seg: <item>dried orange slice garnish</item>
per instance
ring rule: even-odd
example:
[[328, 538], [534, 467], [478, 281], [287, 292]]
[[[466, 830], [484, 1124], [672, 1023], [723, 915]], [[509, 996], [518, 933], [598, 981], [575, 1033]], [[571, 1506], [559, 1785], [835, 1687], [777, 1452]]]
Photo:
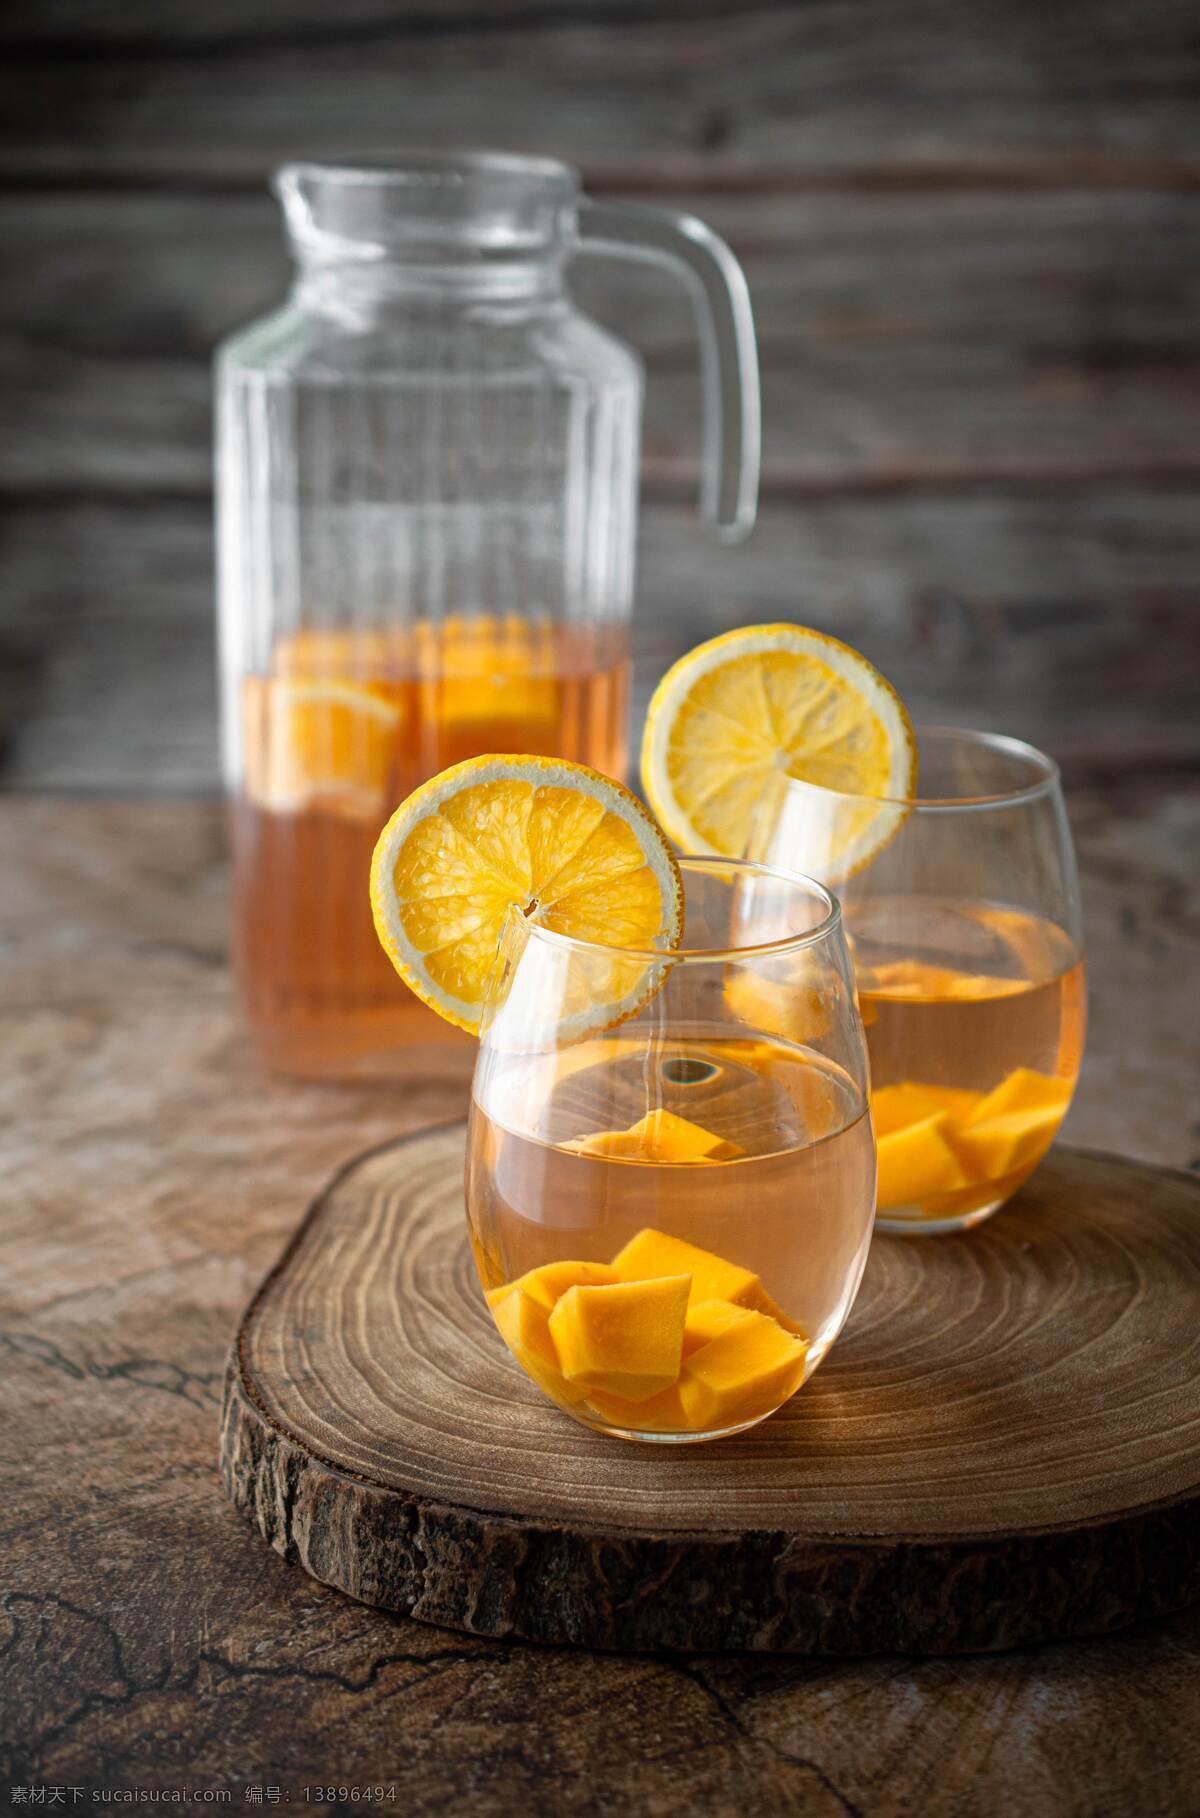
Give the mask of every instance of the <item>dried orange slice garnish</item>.
[[[581, 764], [529, 755], [490, 755], [468, 759], [423, 784], [395, 811], [376, 844], [371, 871], [371, 898], [377, 934], [400, 975], [414, 992], [449, 1022], [477, 1034], [503, 929], [513, 908], [548, 930], [609, 947], [668, 950], [676, 946], [683, 926], [683, 891], [678, 867], [662, 831], [625, 786]], [[580, 969], [578, 991], [564, 994], [559, 1032], [563, 1040], [598, 1031], [629, 1015], [662, 980], [657, 965], [600, 957], [596, 965]]]
[[911, 796], [916, 776], [916, 747], [909, 716], [893, 688], [865, 658], [835, 638], [792, 624], [774, 624], [735, 630], [696, 647], [667, 671], [651, 698], [642, 748], [641, 776], [648, 803], [681, 851], [743, 857], [751, 828], [781, 777], [798, 779], [851, 798], [881, 798], [878, 809], [850, 799], [838, 811], [834, 831], [821, 856], [838, 878], [862, 866], [894, 833], [905, 813], [895, 802]]

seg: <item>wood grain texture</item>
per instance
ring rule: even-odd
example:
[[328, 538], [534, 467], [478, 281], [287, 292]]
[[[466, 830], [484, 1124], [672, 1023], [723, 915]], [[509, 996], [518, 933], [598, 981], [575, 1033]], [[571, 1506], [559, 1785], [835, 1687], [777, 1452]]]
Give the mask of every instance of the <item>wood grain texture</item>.
[[[631, 173], [645, 181], [715, 163], [739, 180], [768, 171], [803, 180], [1019, 181], [1195, 179], [1196, 45], [1189, 8], [1179, 0], [1146, 0], [1134, 17], [1116, 0], [1054, 10], [1018, 0], [1000, 6], [939, 0], [898, 8], [885, 1], [816, 0], [812, 3], [605, 5], [452, 8], [372, 6], [290, 25], [264, 0], [233, 27], [224, 0], [210, 27], [171, 25], [171, 9], [135, 7], [116, 28], [97, 25], [94, 9], [53, 9], [49, 30], [17, 12], [9, 28], [10, 56], [18, 76], [0, 123], [0, 172], [18, 178], [257, 181], [277, 157], [407, 143], [443, 145], [468, 133], [475, 141], [567, 152], [602, 179]], [[1128, 89], [1137, 97], [1137, 133], [1132, 135], [1116, 101]]]
[[[1196, 485], [1178, 468], [1184, 396], [1194, 398], [1194, 206], [1200, 177], [1194, 11], [1188, 2], [893, 4], [447, 0], [447, 4], [237, 0], [165, 8], [142, 0], [17, 0], [0, 10], [5, 283], [0, 307], [0, 457], [8, 506], [0, 526], [0, 684], [12, 782], [203, 788], [214, 774], [206, 497], [207, 351], [216, 333], [257, 308], [282, 265], [263, 179], [278, 155], [467, 136], [575, 158], [594, 187], [699, 207], [747, 257], [764, 328], [772, 515], [738, 561], [702, 546], [681, 502], [694, 422], [687, 321], [666, 284], [616, 301], [649, 355], [654, 434], [640, 612], [645, 686], [660, 658], [726, 610], [843, 613], [952, 709], [1069, 749], [1094, 980], [1089, 1059], [1068, 1130], [1073, 1140], [1185, 1166], [1200, 1159], [1194, 1020], [1180, 1012], [1197, 990], [1195, 727], [1179, 714], [1194, 641]], [[435, 1081], [411, 1095], [278, 1083], [255, 1071], [235, 1030], [224, 963], [225, 872], [213, 804], [2, 801], [0, 1142], [1, 1782], [229, 1786], [254, 1782], [396, 1779], [399, 1809], [420, 1818], [571, 1811], [577, 1818], [745, 1817], [759, 1812], [1177, 1818], [1196, 1810], [1200, 1621], [1196, 1610], [1106, 1639], [977, 1658], [827, 1663], [768, 1656], [633, 1657], [479, 1641], [381, 1614], [304, 1579], [251, 1537], [221, 1498], [211, 1460], [224, 1352], [235, 1317], [307, 1201], [346, 1154], [455, 1109]], [[792, 433], [771, 397], [777, 361], [802, 420], [809, 362], [823, 442]], [[940, 341], [957, 380], [934, 381], [950, 423], [906, 405]], [[1068, 396], [1072, 442], [1053, 426], [1054, 399]], [[988, 434], [964, 432], [978, 387]]]
[[1058, 1150], [990, 1229], [935, 1245], [877, 1238], [848, 1328], [815, 1381], [768, 1422], [735, 1440], [687, 1451], [621, 1444], [566, 1420], [525, 1379], [496, 1336], [470, 1261], [462, 1199], [463, 1126], [390, 1145], [345, 1170], [316, 1204], [238, 1327], [227, 1378], [220, 1460], [228, 1494], [278, 1552], [360, 1600], [473, 1633], [628, 1649], [744, 1649], [824, 1655], [975, 1652], [1109, 1631], [1200, 1599], [1200, 1343], [1194, 1311], [1200, 1268], [1200, 1182], [1081, 1153]]
[[[224, 1499], [213, 1460], [224, 1363], [235, 1320], [306, 1205], [347, 1155], [456, 1113], [460, 1102], [434, 1081], [405, 1092], [284, 1082], [258, 1072], [236, 1028], [224, 958], [226, 876], [216, 803], [90, 799], [0, 800], [0, 845], [19, 859], [0, 874], [0, 1465], [6, 1490], [0, 1515], [0, 1783], [229, 1787], [277, 1783], [302, 1804], [304, 1783], [395, 1779], [398, 1810], [423, 1818], [504, 1818], [567, 1809], [586, 1818], [745, 1818], [750, 1812], [988, 1818], [1005, 1809], [1029, 1818], [1187, 1818], [1200, 1777], [1200, 1609], [1087, 1643], [1056, 1644], [995, 1656], [830, 1661], [736, 1654], [651, 1657], [479, 1640], [373, 1610], [305, 1578], [259, 1542]], [[1140, 777], [1077, 792], [1072, 803], [1083, 868], [1094, 991], [1090, 1045], [1067, 1139], [1181, 1166], [1198, 1159], [1195, 1020], [1179, 1013], [1200, 986], [1200, 931], [1193, 908], [1200, 793], [1184, 776]]]

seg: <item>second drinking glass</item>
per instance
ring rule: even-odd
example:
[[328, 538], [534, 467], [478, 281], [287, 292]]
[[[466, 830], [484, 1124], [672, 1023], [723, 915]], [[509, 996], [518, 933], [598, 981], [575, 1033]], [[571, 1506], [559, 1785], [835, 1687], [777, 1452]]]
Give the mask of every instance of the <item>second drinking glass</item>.
[[[875, 1187], [874, 1149], [866, 1106], [866, 1057], [838, 906], [821, 885], [777, 870], [714, 858], [681, 861], [686, 901], [685, 947], [668, 955], [567, 938], [512, 912], [501, 951], [475, 1072], [467, 1160], [467, 1205], [475, 1260], [497, 1324], [516, 1359], [556, 1404], [585, 1424], [632, 1439], [672, 1442], [712, 1439], [754, 1424], [782, 1404], [819, 1364], [843, 1325], [859, 1285], [870, 1237]], [[626, 1001], [644, 993], [636, 1014], [581, 1041], [563, 1038], [584, 1006]]]
[[1067, 1111], [1083, 1054], [1086, 995], [1077, 877], [1057, 768], [1049, 758], [1015, 739], [932, 727], [918, 733], [920, 793], [911, 800], [886, 801], [786, 779], [749, 839], [751, 855], [812, 873], [839, 890], [855, 967], [870, 1060], [873, 1120], [878, 1143], [878, 1224], [892, 1231], [934, 1233], [966, 1229], [998, 1210], [1043, 1157]]

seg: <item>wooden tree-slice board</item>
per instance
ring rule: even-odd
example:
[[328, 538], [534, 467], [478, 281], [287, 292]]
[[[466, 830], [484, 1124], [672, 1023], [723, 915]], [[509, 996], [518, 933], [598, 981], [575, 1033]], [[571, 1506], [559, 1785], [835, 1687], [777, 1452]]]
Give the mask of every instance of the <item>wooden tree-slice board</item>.
[[1062, 1148], [1054, 1152], [1009, 1210], [963, 1238], [876, 1238], [851, 1321], [821, 1371], [777, 1417], [729, 1441], [677, 1448], [635, 1445], [594, 1434], [553, 1409], [508, 1358], [482, 1301], [465, 1240], [462, 1125], [423, 1133], [361, 1158], [328, 1187], [244, 1315], [231, 1355], [220, 1443], [227, 1491], [273, 1547], [314, 1575], [364, 1601], [469, 1632], [630, 1649], [961, 1652], [1106, 1631], [1200, 1598], [1200, 1184], [1188, 1177]]

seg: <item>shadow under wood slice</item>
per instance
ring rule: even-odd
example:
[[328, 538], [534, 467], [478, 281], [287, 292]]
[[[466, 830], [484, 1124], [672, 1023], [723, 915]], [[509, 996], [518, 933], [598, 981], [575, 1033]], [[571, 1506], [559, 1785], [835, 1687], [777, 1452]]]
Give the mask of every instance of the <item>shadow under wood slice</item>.
[[815, 1379], [774, 1419], [734, 1440], [678, 1451], [608, 1441], [561, 1416], [522, 1376], [495, 1334], [469, 1264], [461, 1193], [462, 1129], [458, 1125], [409, 1137], [352, 1163], [318, 1200], [243, 1317], [231, 1352], [221, 1433], [221, 1467], [229, 1496], [280, 1554], [361, 1601], [467, 1632], [620, 1649], [955, 1653], [1106, 1632], [1200, 1599], [1200, 1347], [1194, 1311], [1200, 1268], [1200, 1184], [1188, 1177], [1060, 1148], [1007, 1212], [973, 1234], [923, 1243], [878, 1238], [848, 1330]]

